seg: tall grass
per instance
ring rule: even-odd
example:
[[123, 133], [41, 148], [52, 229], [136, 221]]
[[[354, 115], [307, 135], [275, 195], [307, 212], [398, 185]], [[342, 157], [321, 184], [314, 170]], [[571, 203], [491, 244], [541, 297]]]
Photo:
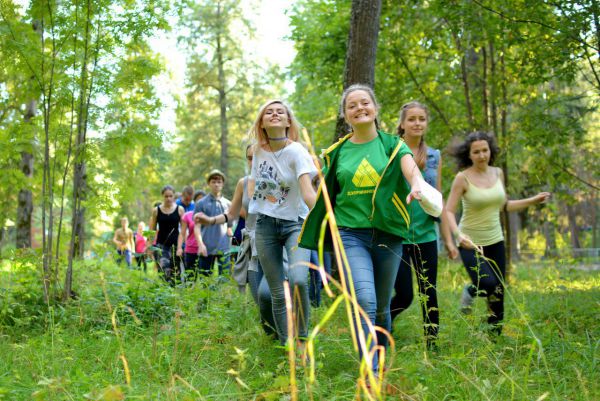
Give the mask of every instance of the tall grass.
[[[256, 308], [249, 295], [239, 295], [233, 283], [209, 279], [188, 288], [171, 288], [161, 283], [154, 272], [148, 274], [116, 267], [109, 263], [81, 263], [76, 269], [79, 299], [65, 305], [44, 306], [35, 264], [5, 261], [0, 272], [0, 400], [108, 400], [131, 399], [156, 400], [270, 400], [291, 399], [290, 365], [286, 351], [262, 332]], [[458, 311], [458, 297], [467, 278], [461, 265], [442, 262], [439, 269], [440, 333], [438, 353], [427, 353], [422, 333], [422, 319], [417, 301], [397, 319], [393, 330], [396, 348], [388, 358], [390, 364], [380, 398], [390, 400], [600, 400], [599, 348], [600, 272], [587, 272], [551, 265], [541, 268], [518, 266], [509, 282], [511, 297], [506, 299], [506, 317], [503, 335], [497, 339], [488, 337], [485, 330], [487, 313], [483, 300], [477, 300], [472, 316], [463, 316]], [[314, 371], [298, 362], [295, 377], [298, 400], [349, 400], [357, 397], [358, 356], [354, 349], [348, 321], [347, 305], [336, 289], [336, 297], [325, 300], [325, 305], [313, 311], [311, 352]]]

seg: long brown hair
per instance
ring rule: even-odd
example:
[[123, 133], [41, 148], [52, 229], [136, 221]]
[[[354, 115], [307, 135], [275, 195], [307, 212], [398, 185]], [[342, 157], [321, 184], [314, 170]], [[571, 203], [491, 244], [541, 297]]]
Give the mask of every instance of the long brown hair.
[[[423, 104], [417, 101], [412, 101], [405, 104], [401, 107], [400, 115], [397, 128], [396, 130], [398, 135], [403, 138], [406, 131], [401, 127], [405, 120], [408, 109], [417, 108], [422, 109], [426, 113], [427, 122], [429, 122], [429, 111], [427, 107]], [[418, 149], [414, 157], [415, 162], [422, 171], [425, 167], [427, 159], [427, 147], [424, 136], [422, 136], [420, 141]]]

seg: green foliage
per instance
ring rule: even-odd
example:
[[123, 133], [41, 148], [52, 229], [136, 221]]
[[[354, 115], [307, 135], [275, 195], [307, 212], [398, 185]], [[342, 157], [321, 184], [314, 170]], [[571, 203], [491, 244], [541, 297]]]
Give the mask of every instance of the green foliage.
[[[12, 400], [122, 399], [129, 398], [189, 400], [194, 399], [280, 399], [289, 397], [289, 367], [283, 350], [262, 332], [256, 308], [249, 294], [240, 295], [233, 283], [210, 280], [207, 284], [173, 289], [161, 283], [153, 270], [147, 273], [90, 261], [76, 265], [79, 298], [61, 308], [27, 304], [27, 312], [35, 317], [27, 322], [8, 321], [4, 311], [0, 323], [0, 397]], [[390, 355], [387, 379], [389, 393], [386, 399], [407, 398], [418, 400], [467, 399], [538, 399], [546, 394], [546, 399], [570, 399], [593, 400], [600, 396], [597, 371], [600, 337], [594, 305], [600, 282], [599, 272], [573, 269], [562, 262], [540, 266], [520, 265], [510, 280], [506, 302], [506, 323], [503, 336], [494, 340], [486, 335], [484, 322], [487, 313], [482, 300], [477, 301], [472, 315], [466, 317], [458, 313], [458, 298], [466, 277], [462, 265], [442, 263], [438, 282], [441, 317], [439, 353], [427, 353], [424, 349], [421, 312], [417, 300], [394, 324], [395, 351]], [[308, 384], [308, 373], [301, 368], [297, 375], [302, 400], [345, 400], [354, 398], [359, 363], [351, 342], [346, 313], [342, 308], [336, 312], [319, 334], [315, 345], [316, 383]], [[26, 301], [24, 295], [28, 289], [31, 299], [42, 299], [41, 291], [31, 276], [35, 270], [32, 264], [4, 263], [0, 269], [2, 304]], [[324, 307], [313, 310], [312, 324], [322, 319], [330, 303], [326, 299]], [[121, 354], [126, 358], [131, 376], [131, 386], [123, 386], [125, 375]], [[113, 327], [111, 310], [116, 311], [116, 333]]]
[[[228, 179], [225, 184], [227, 196], [232, 193], [239, 178], [245, 175], [247, 168], [244, 148], [252, 141], [247, 135], [259, 106], [269, 98], [282, 98], [283, 76], [277, 67], [244, 52], [244, 44], [254, 36], [254, 29], [250, 20], [242, 14], [242, 3], [238, 0], [190, 2], [181, 12], [181, 24], [187, 34], [179, 40], [188, 50], [185, 97], [179, 99], [177, 114], [177, 128], [178, 142], [173, 153], [180, 168], [169, 171], [169, 181], [178, 188], [191, 184], [196, 189], [206, 189], [206, 175], [210, 170], [221, 166], [221, 137], [223, 130], [221, 118], [221, 101], [227, 114], [228, 137]], [[221, 65], [222, 75], [218, 74]]]
[[[543, 190], [558, 192], [557, 202], [593, 202], [598, 185], [598, 176], [589, 162], [598, 151], [598, 83], [595, 78], [599, 69], [598, 28], [592, 21], [599, 13], [591, 1], [529, 2], [438, 0], [424, 2], [404, 1], [383, 1], [376, 65], [375, 89], [381, 107], [380, 118], [384, 131], [395, 132], [401, 105], [412, 100], [417, 100], [429, 106], [430, 120], [426, 141], [433, 147], [445, 149], [467, 131], [482, 130], [495, 132], [502, 151], [497, 165], [506, 166], [509, 197], [518, 198]], [[300, 2], [292, 9], [291, 20], [297, 55], [291, 67], [290, 75], [296, 86], [294, 101], [299, 118], [310, 130], [317, 149], [327, 146], [332, 139], [343, 78], [344, 57], [350, 11], [350, 2], [332, 0], [325, 2]], [[446, 194], [456, 171], [450, 157], [444, 157], [442, 185]], [[590, 194], [586, 181], [597, 188]]]

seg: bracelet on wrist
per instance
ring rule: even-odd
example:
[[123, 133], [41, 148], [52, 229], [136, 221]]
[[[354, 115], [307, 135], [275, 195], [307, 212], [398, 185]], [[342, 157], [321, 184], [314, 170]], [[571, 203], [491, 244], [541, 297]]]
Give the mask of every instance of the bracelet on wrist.
[[211, 220], [211, 225], [215, 225], [216, 223], [216, 217], [213, 217], [212, 222]]
[[223, 215], [225, 220], [224, 223], [228, 223], [228, 217], [226, 213], [221, 214]]

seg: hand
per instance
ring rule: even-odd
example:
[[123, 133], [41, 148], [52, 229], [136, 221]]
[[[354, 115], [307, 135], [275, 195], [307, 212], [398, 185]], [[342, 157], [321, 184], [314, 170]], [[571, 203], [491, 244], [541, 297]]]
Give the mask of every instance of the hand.
[[198, 245], [198, 255], [202, 256], [207, 257], [207, 251], [206, 247], [204, 243], [202, 243]]
[[421, 188], [419, 183], [415, 181], [415, 184], [411, 186], [411, 191], [408, 195], [406, 199], [406, 203], [409, 204], [413, 199], [420, 200], [421, 200]]
[[456, 260], [459, 254], [457, 247], [455, 245], [451, 243], [446, 243], [448, 244], [445, 244], [447, 252], [449, 259], [454, 260]]
[[183, 249], [180, 247], [179, 246], [176, 252], [176, 254], [179, 258], [180, 257], [183, 255]]
[[477, 249], [477, 247], [467, 235], [460, 233], [457, 237], [457, 242], [462, 248], [471, 250], [473, 249]]
[[551, 197], [551, 193], [549, 192], [540, 192], [542, 193], [538, 193], [534, 198], [534, 203], [537, 204], [542, 203], [546, 203], [549, 199]]
[[194, 214], [194, 222], [198, 224], [205, 225], [210, 225], [211, 223], [211, 219], [213, 219], [209, 217], [202, 212], [201, 212]]

